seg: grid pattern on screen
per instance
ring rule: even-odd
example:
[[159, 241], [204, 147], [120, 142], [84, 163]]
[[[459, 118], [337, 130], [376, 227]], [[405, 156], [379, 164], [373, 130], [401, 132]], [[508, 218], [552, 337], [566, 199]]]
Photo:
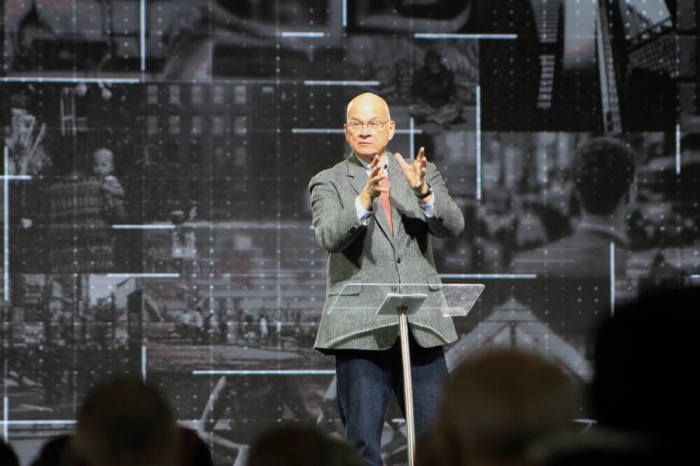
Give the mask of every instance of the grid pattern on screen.
[[[455, 319], [460, 340], [446, 349], [450, 367], [485, 345], [515, 345], [548, 353], [581, 382], [590, 380], [589, 326], [616, 305], [660, 285], [686, 286], [700, 280], [699, 211], [700, 116], [697, 107], [696, 55], [683, 47], [697, 47], [697, 9], [676, 1], [685, 19], [633, 51], [621, 31], [624, 18], [605, 1], [595, 7], [560, 1], [449, 2], [257, 1], [228, 2], [215, 0], [47, 1], [4, 1], [0, 95], [3, 131], [1, 291], [2, 433], [28, 462], [46, 437], [72, 431], [75, 412], [91, 386], [107, 377], [129, 372], [157, 385], [172, 402], [182, 424], [198, 428], [214, 452], [215, 464], [239, 464], [251, 440], [270, 424], [289, 419], [317, 424], [329, 432], [342, 432], [333, 386], [333, 359], [314, 351], [313, 342], [325, 297], [326, 253], [314, 242], [307, 184], [311, 176], [348, 156], [342, 127], [348, 100], [360, 92], [375, 92], [388, 100], [397, 130], [389, 148], [411, 158], [422, 146], [446, 179], [449, 191], [464, 213], [468, 228], [460, 238], [435, 242], [436, 265], [446, 283], [484, 283], [487, 289], [467, 317]], [[635, 185], [621, 197], [622, 223], [589, 226], [584, 220], [587, 207], [577, 194], [574, 153], [587, 140], [610, 129], [613, 118], [623, 131], [611, 135], [635, 151]], [[404, 463], [402, 423], [397, 406], [391, 406], [385, 430], [387, 465]], [[604, 35], [594, 25], [601, 8], [609, 19]]]

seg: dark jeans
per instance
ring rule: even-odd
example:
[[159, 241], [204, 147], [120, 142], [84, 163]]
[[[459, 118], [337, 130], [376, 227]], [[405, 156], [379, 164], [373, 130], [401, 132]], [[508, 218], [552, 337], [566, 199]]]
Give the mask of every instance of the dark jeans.
[[[386, 410], [392, 390], [397, 397], [398, 403], [405, 417], [400, 341], [398, 340], [389, 350], [377, 351], [347, 350], [336, 352], [337, 395], [340, 413], [347, 439], [356, 446], [368, 465], [382, 465], [380, 450], [381, 436]], [[434, 418], [443, 381], [448, 373], [442, 347], [422, 348], [410, 337], [415, 426], [416, 438], [420, 437], [430, 426]]]

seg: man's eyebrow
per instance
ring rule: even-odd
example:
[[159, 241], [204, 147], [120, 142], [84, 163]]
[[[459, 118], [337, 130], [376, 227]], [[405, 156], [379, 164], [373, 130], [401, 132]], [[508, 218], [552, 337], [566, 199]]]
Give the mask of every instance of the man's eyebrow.
[[[368, 120], [369, 122], [376, 121], [381, 121], [380, 117], [376, 116], [377, 117], [373, 117], [369, 120]], [[363, 120], [353, 117], [351, 117], [350, 120], [358, 122], [363, 122]]]

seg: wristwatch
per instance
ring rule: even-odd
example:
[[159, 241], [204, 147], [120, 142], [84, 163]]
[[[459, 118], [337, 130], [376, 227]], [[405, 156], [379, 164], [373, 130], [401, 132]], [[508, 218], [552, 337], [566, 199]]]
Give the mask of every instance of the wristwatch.
[[425, 193], [421, 194], [417, 194], [416, 197], [421, 200], [426, 198], [432, 194], [433, 192], [431, 186], [427, 183], [426, 182], [427, 188], [427, 189]]

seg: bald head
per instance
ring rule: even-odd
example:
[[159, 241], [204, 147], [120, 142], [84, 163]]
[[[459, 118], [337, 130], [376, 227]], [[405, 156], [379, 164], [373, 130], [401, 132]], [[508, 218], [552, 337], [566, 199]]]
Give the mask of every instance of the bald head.
[[347, 109], [346, 122], [344, 126], [346, 141], [355, 155], [369, 164], [375, 155], [383, 156], [386, 151], [388, 142], [393, 138], [395, 130], [395, 123], [391, 119], [388, 106], [385, 100], [375, 94], [367, 92], [354, 97], [349, 103]]
[[346, 112], [346, 118], [349, 122], [351, 113], [354, 109], [365, 108], [372, 109], [381, 113], [383, 113], [383, 119], [390, 120], [391, 118], [388, 104], [382, 97], [370, 92], [365, 92], [354, 97], [348, 104]]

